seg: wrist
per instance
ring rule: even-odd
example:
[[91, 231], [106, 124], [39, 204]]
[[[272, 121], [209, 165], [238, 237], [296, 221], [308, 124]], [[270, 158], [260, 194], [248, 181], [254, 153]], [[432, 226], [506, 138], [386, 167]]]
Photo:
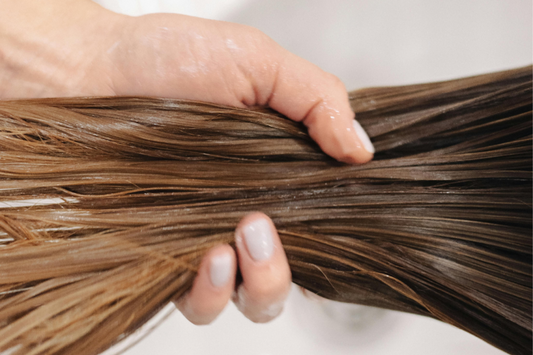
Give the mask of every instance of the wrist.
[[106, 52], [113, 44], [120, 30], [120, 22], [124, 16], [115, 14], [90, 1], [52, 0], [43, 4], [25, 0], [0, 1], [0, 98], [46, 97], [57, 96], [96, 95], [112, 94], [105, 80], [110, 65]]

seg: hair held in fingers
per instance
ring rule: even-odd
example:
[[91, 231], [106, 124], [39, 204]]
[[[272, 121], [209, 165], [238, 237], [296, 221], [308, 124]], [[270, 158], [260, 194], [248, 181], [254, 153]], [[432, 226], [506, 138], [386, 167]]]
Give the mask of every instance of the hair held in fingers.
[[302, 126], [266, 109], [239, 109], [198, 102], [139, 97], [63, 98], [0, 102], [0, 350], [15, 354], [97, 354], [136, 330], [171, 300], [189, 290], [203, 255], [216, 244], [233, 243], [235, 225], [248, 212], [258, 210], [270, 216], [276, 225], [289, 260], [294, 282], [322, 297], [424, 315], [454, 325], [511, 354], [530, 354], [532, 341], [531, 208], [532, 164], [532, 67], [444, 82], [397, 87], [368, 88], [350, 93], [352, 107], [376, 149], [374, 161], [363, 165], [344, 165], [323, 154]]

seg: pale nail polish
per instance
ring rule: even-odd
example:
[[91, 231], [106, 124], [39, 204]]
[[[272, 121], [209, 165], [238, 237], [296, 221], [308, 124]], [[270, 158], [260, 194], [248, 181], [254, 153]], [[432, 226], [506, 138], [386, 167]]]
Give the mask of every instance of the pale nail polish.
[[232, 264], [232, 259], [230, 255], [226, 253], [212, 257], [210, 267], [210, 275], [211, 283], [216, 287], [221, 287], [227, 284], [229, 280], [231, 274]]
[[375, 149], [370, 139], [365, 131], [357, 120], [353, 120], [353, 125], [355, 132], [359, 138], [364, 147], [368, 152], [373, 153], [375, 152]]
[[272, 230], [270, 224], [264, 219], [258, 219], [241, 228], [241, 232], [243, 236], [248, 250], [252, 258], [257, 261], [265, 260], [270, 258], [274, 250]]

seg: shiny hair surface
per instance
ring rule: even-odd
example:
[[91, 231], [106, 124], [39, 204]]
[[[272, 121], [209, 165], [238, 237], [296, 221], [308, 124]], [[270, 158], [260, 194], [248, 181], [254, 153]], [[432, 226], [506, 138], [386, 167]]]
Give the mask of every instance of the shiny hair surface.
[[532, 84], [531, 67], [439, 83], [364, 89], [350, 93], [352, 108], [377, 147], [374, 161], [360, 166], [343, 165], [323, 154], [302, 126], [264, 108], [241, 109], [190, 101], [138, 97], [70, 98], [0, 101], [0, 351], [12, 350], [11, 354], [97, 354], [132, 333], [170, 301], [184, 294], [190, 287], [201, 258], [210, 248], [221, 243], [233, 243], [233, 230], [240, 219], [250, 211], [259, 210], [270, 216], [278, 229], [289, 260], [294, 282], [321, 296], [338, 301], [357, 303], [429, 316], [459, 327], [512, 354], [531, 354], [532, 336], [532, 222]]

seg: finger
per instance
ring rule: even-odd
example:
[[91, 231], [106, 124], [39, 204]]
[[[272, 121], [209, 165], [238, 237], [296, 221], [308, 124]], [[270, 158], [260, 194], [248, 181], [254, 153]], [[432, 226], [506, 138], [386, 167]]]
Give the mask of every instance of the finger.
[[202, 261], [190, 292], [175, 303], [177, 307], [189, 321], [198, 325], [209, 324], [222, 312], [229, 300], [233, 292], [235, 286], [236, 264], [236, 258], [235, 253], [229, 245], [222, 245], [214, 248], [206, 254]]
[[350, 106], [347, 92], [342, 82], [336, 77], [323, 71], [313, 64], [282, 49], [279, 55], [281, 57], [276, 80], [268, 103], [270, 107], [284, 114], [294, 120], [303, 122], [308, 128], [310, 136], [317, 142], [324, 152], [338, 160], [349, 163], [365, 163], [373, 158], [374, 148], [368, 136], [356, 120]]
[[283, 304], [289, 293], [291, 281], [291, 273], [285, 253], [275, 227], [271, 220], [265, 214], [256, 212], [245, 217], [239, 224], [236, 230], [236, 242], [239, 265], [243, 280], [242, 284], [238, 288], [234, 298], [235, 303], [241, 312], [252, 321], [261, 323], [269, 321], [282, 312]]

